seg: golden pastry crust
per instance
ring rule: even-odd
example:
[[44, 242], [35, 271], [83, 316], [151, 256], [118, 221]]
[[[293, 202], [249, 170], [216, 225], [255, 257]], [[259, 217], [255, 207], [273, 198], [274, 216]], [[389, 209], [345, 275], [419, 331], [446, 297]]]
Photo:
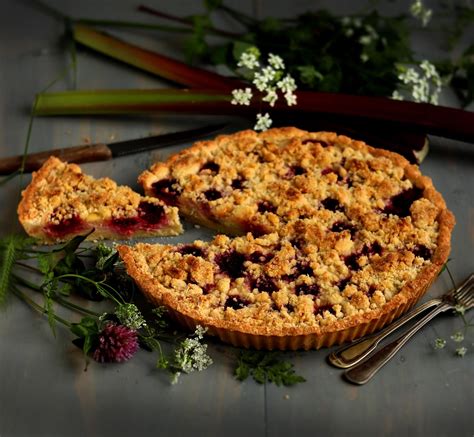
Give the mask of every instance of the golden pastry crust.
[[22, 193], [22, 198], [18, 208], [19, 220], [28, 234], [46, 243], [56, 243], [67, 240], [73, 236], [96, 229], [88, 238], [92, 239], [109, 238], [119, 239], [142, 236], [177, 235], [183, 231], [179, 219], [177, 208], [168, 206], [156, 198], [144, 197], [124, 186], [119, 186], [109, 178], [95, 179], [91, 176], [84, 174], [76, 164], [67, 164], [55, 157], [50, 157], [38, 171], [33, 174], [32, 181]]
[[[272, 349], [306, 349], [339, 343], [374, 331], [409, 309], [423, 294], [446, 262], [450, 249], [450, 238], [454, 218], [429, 178], [400, 156], [333, 133], [311, 133], [292, 128], [281, 128], [258, 134], [249, 130], [198, 144], [145, 171], [139, 179], [148, 194], [158, 195], [179, 206], [184, 215], [201, 223], [235, 234], [254, 232], [234, 239], [219, 235], [210, 243], [196, 242], [194, 246], [160, 246], [138, 245], [134, 248], [120, 246], [119, 250], [129, 272], [152, 302], [167, 306], [176, 318], [190, 327], [200, 323], [225, 341], [241, 346]], [[232, 188], [232, 181], [237, 179], [241, 181]], [[262, 253], [261, 259], [254, 259], [256, 253]]]

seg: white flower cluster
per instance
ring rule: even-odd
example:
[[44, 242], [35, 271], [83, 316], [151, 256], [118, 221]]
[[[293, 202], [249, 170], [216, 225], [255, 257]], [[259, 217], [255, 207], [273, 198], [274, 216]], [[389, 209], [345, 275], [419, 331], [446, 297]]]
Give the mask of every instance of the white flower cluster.
[[[404, 64], [397, 65], [398, 77], [400, 81], [400, 90], [395, 90], [392, 94], [391, 98], [398, 100], [403, 100], [408, 95], [414, 102], [424, 102], [434, 104], [438, 104], [438, 100], [442, 85], [442, 81], [440, 76], [435, 67], [429, 61], [424, 60], [417, 66], [408, 66]], [[400, 91], [404, 91], [403, 95]]]
[[432, 15], [432, 10], [428, 8], [423, 4], [422, 0], [416, 0], [411, 4], [410, 8], [410, 12], [414, 18], [415, 18], [419, 19], [422, 23], [423, 27], [426, 27], [431, 19]]
[[[285, 65], [283, 60], [280, 56], [270, 53], [267, 60], [268, 65], [262, 66], [259, 60], [260, 56], [260, 52], [255, 46], [243, 52], [237, 65], [238, 67], [246, 69], [248, 74], [246, 75], [251, 81], [257, 90], [264, 94], [262, 101], [266, 102], [272, 107], [274, 106], [279, 97], [279, 92], [282, 93], [288, 106], [296, 105], [297, 99], [294, 93], [297, 87], [295, 81], [290, 74], [284, 75]], [[236, 89], [232, 91], [232, 97], [231, 104], [249, 106], [254, 94], [250, 87], [243, 89]], [[268, 113], [263, 114], [259, 113], [257, 116], [257, 121], [254, 127], [255, 130], [266, 130], [271, 126], [272, 121]]]
[[187, 338], [181, 342], [175, 351], [174, 361], [173, 365], [180, 370], [174, 372], [172, 382], [173, 384], [177, 383], [181, 372], [188, 373], [196, 371], [201, 371], [210, 366], [213, 362], [211, 358], [207, 353], [207, 344], [201, 342], [203, 335], [206, 331], [206, 329], [198, 325], [192, 337]]
[[126, 304], [122, 304], [116, 307], [115, 314], [121, 323], [131, 329], [137, 330], [145, 326], [146, 322], [138, 308], [133, 304], [128, 303]]

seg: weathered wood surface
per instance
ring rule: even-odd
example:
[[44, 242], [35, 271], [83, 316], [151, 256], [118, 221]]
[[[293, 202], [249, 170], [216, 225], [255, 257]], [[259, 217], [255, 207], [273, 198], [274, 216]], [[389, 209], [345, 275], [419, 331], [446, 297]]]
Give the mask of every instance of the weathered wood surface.
[[[258, 385], [253, 382], [238, 383], [232, 376], [234, 349], [214, 342], [209, 348], [216, 364], [206, 371], [183, 378], [177, 386], [171, 386], [166, 376], [154, 370], [155, 357], [144, 351], [127, 364], [104, 366], [93, 363], [84, 373], [82, 355], [71, 343], [71, 336], [61, 329], [54, 339], [46, 321], [12, 298], [7, 309], [0, 313], [0, 437], [22, 436], [191, 435], [297, 435], [472, 436], [474, 429], [472, 406], [474, 402], [474, 344], [463, 359], [453, 356], [454, 343], [445, 350], [433, 351], [432, 343], [437, 336], [447, 338], [462, 325], [460, 320], [450, 315], [440, 316], [420, 333], [366, 386], [358, 387], [342, 381], [340, 372], [326, 364], [327, 350], [291, 354], [296, 370], [308, 380], [291, 389]], [[2, 0], [0, 9], [0, 157], [20, 153], [25, 142], [32, 97], [56, 78], [70, 61], [58, 42], [63, 28], [58, 22], [44, 15], [28, 1]], [[458, 282], [474, 269], [474, 149], [472, 145], [434, 138], [429, 155], [421, 169], [431, 177], [457, 218], [450, 267]], [[158, 116], [151, 118], [35, 118], [30, 149], [36, 151], [90, 142], [106, 142], [196, 126], [202, 122], [199, 117]], [[159, 80], [84, 51], [78, 53], [78, 88], [163, 87]], [[141, 154], [106, 162], [84, 165], [84, 170], [98, 177], [106, 175], [136, 188], [136, 176], [153, 161], [180, 148], [175, 146], [164, 151]], [[55, 0], [49, 3], [74, 16], [154, 20], [134, 12], [135, 2], [128, 0], [72, 2]], [[28, 175], [0, 188], [0, 227], [2, 234], [19, 229], [15, 213], [20, 189], [30, 180]], [[233, 2], [250, 13], [293, 13], [310, 7], [315, 2], [243, 2]], [[180, 44], [170, 36], [142, 32], [131, 39], [176, 54]], [[161, 1], [158, 6], [171, 12], [190, 14], [200, 10], [200, 2]], [[444, 273], [428, 292], [427, 298], [442, 294], [451, 284]], [[180, 241], [210, 237], [210, 233], [190, 227]], [[71, 74], [54, 89], [71, 86]], [[245, 125], [233, 124], [231, 131]]]

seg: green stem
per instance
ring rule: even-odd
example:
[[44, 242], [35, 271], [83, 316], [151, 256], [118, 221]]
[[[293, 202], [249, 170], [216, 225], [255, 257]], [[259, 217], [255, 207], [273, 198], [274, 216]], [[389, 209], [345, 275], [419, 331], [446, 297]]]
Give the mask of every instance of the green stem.
[[[39, 305], [33, 300], [28, 296], [17, 288], [13, 286], [12, 289], [12, 293], [16, 295], [18, 298], [22, 300], [35, 310], [43, 315], [48, 313], [49, 312]], [[53, 314], [54, 319], [69, 328], [71, 328], [71, 323], [66, 320], [55, 314]]]
[[[54, 279], [56, 279], [59, 281], [64, 278], [75, 278], [83, 280], [92, 284], [99, 290], [100, 287], [106, 292], [108, 297], [109, 297], [119, 305], [125, 304], [125, 302], [118, 292], [112, 287], [104, 282], [98, 282], [90, 279], [84, 276], [76, 274], [63, 274]], [[107, 288], [119, 297], [121, 301], [116, 298], [111, 292], [105, 289]]]
[[[144, 5], [139, 5], [138, 10], [163, 19], [169, 20], [183, 24], [187, 26], [193, 26], [193, 22], [189, 19], [176, 16], [155, 9]], [[231, 32], [210, 26], [206, 28], [206, 30], [216, 35], [227, 37], [234, 39], [238, 39], [242, 37], [242, 35], [238, 33]]]
[[[66, 308], [80, 312], [84, 314], [89, 315], [100, 318], [101, 314], [87, 309], [73, 303], [57, 295], [52, 296], [54, 301]], [[41, 287], [17, 275], [13, 275], [16, 281], [22, 285], [29, 288], [34, 291], [41, 292]]]

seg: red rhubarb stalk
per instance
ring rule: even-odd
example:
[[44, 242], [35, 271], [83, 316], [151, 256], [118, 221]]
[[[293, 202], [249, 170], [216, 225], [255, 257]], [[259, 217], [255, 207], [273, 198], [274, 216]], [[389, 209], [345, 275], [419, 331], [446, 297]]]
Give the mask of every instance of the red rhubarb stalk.
[[76, 24], [73, 29], [74, 38], [77, 42], [111, 57], [129, 64], [141, 69], [185, 86], [191, 87], [229, 91], [238, 86], [239, 82], [235, 80], [226, 78], [218, 74], [202, 69], [190, 66], [184, 63], [125, 42], [102, 32], [97, 31], [85, 25]]

